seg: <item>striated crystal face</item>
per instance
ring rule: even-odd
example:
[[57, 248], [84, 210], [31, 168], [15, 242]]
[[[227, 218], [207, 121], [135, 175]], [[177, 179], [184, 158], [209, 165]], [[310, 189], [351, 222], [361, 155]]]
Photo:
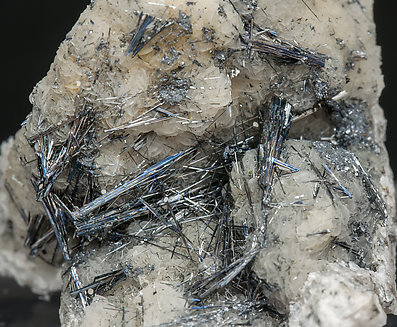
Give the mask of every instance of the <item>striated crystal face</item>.
[[[311, 315], [310, 326], [361, 326], [369, 320], [372, 327], [384, 323], [386, 313], [395, 310], [395, 293], [392, 236], [395, 193], [390, 178], [384, 146], [384, 121], [377, 100], [383, 86], [379, 68], [379, 50], [375, 45], [371, 1], [332, 1], [208, 0], [193, 1], [171, 0], [95, 0], [88, 6], [60, 46], [49, 72], [36, 86], [31, 95], [32, 111], [17, 134], [8, 157], [8, 170], [0, 175], [14, 204], [5, 209], [16, 227], [8, 233], [20, 250], [22, 238], [32, 257], [40, 257], [63, 270], [61, 317], [63, 326], [153, 325], [215, 325], [243, 324], [277, 326], [289, 320], [291, 326], [300, 326]], [[36, 262], [34, 273], [41, 277], [48, 267]], [[48, 285], [58, 282], [51, 271]], [[46, 282], [40, 279], [40, 290], [45, 292]], [[332, 279], [329, 290], [324, 286]]]

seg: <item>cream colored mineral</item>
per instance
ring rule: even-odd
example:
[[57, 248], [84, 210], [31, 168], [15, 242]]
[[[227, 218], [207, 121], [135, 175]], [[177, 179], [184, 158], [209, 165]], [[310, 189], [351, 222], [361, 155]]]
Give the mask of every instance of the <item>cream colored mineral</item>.
[[[258, 52], [250, 56], [240, 50], [243, 45], [239, 36], [248, 37], [244, 32], [242, 21], [232, 5], [239, 9], [240, 15], [250, 12], [244, 2], [208, 1], [187, 2], [183, 1], [98, 1], [84, 12], [61, 46], [48, 74], [35, 88], [31, 96], [33, 111], [26, 124], [25, 136], [29, 137], [68, 120], [75, 115], [76, 106], [94, 106], [100, 118], [96, 123], [97, 138], [128, 126], [128, 136], [121, 141], [113, 141], [102, 147], [95, 159], [95, 164], [103, 179], [104, 187], [116, 185], [117, 177], [136, 171], [128, 151], [121, 151], [127, 146], [133, 147], [139, 133], [148, 133], [143, 142], [147, 158], [158, 160], [178, 149], [186, 148], [208, 129], [212, 131], [229, 130], [238, 115], [249, 117], [256, 114], [256, 107], [275, 95], [287, 98], [297, 112], [312, 108], [317, 101], [334, 96], [344, 89], [349, 98], [366, 99], [370, 116], [378, 108], [377, 99], [383, 87], [382, 79], [372, 76], [380, 76], [379, 59], [379, 48], [374, 46], [375, 34], [370, 3], [364, 5], [367, 11], [361, 11], [357, 5], [336, 1], [317, 1], [311, 5], [315, 15], [302, 2], [284, 1], [275, 5], [267, 1], [258, 1], [258, 9], [253, 14], [255, 24], [273, 29], [284, 39], [321, 52], [327, 57], [324, 70], [300, 65], [285, 65], [273, 60], [260, 60]], [[155, 37], [133, 58], [126, 54], [131, 32], [138, 21], [140, 11], [164, 22], [171, 19], [176, 22]], [[156, 111], [146, 112], [160, 103], [175, 116], [165, 116]], [[67, 130], [61, 128], [56, 134], [59, 141], [63, 139]], [[365, 53], [365, 58], [352, 56], [355, 50]], [[142, 160], [137, 154], [132, 153], [133, 159]], [[313, 73], [317, 78], [312, 82]], [[226, 59], [220, 61], [218, 55]], [[186, 16], [186, 22], [181, 21]]]
[[336, 326], [347, 326], [351, 327], [356, 326], [382, 326], [386, 324], [386, 316], [377, 296], [376, 295], [377, 289], [368, 275], [368, 271], [360, 268], [351, 263], [348, 265], [347, 264], [329, 264], [324, 271], [310, 273], [302, 291], [302, 296], [299, 302], [292, 304], [290, 320], [290, 326], [319, 326], [323, 325]]
[[[162, 324], [219, 325], [251, 322], [254, 326], [276, 326], [289, 320], [290, 326], [367, 326], [381, 326], [385, 321], [385, 313], [396, 313], [395, 272], [395, 240], [396, 236], [394, 186], [384, 146], [385, 122], [378, 100], [383, 84], [380, 68], [380, 49], [376, 45], [371, 0], [354, 1], [338, 0], [275, 1], [223, 0], [95, 0], [86, 9], [61, 45], [47, 75], [36, 86], [31, 95], [32, 111], [16, 137], [1, 146], [0, 273], [14, 276], [20, 284], [30, 286], [35, 292], [43, 293], [62, 288], [60, 315], [62, 326], [153, 326]], [[17, 209], [32, 217], [46, 214], [36, 199], [31, 177], [40, 175], [38, 159], [47, 150], [28, 140], [49, 137], [56, 148], [72, 137], [70, 123], [84, 108], [94, 115], [89, 154], [79, 159], [87, 174], [94, 176], [97, 189], [102, 195], [148, 166], [211, 136], [220, 143], [230, 139], [244, 127], [253, 138], [261, 132], [257, 109], [275, 96], [283, 98], [292, 105], [295, 118], [290, 136], [301, 140], [288, 140], [281, 159], [301, 170], [295, 173], [277, 173], [274, 182], [265, 245], [255, 259], [253, 269], [268, 305], [276, 315], [244, 307], [244, 296], [228, 292], [212, 295], [210, 301], [219, 311], [193, 311], [186, 298], [186, 285], [198, 274], [211, 276], [221, 265], [218, 257], [200, 257], [206, 250], [199, 240], [210, 241], [211, 235], [207, 229], [192, 223], [183, 228], [197, 254], [190, 260], [157, 247], [174, 242], [171, 233], [163, 233], [157, 246], [150, 244], [98, 242], [79, 253], [77, 269], [83, 286], [92, 283], [96, 277], [114, 271], [124, 272], [127, 278], [93, 297], [91, 305], [85, 308], [69, 292], [69, 275], [60, 283], [59, 270], [36, 259], [30, 259], [23, 246], [27, 229]], [[257, 149], [251, 149], [234, 164], [223, 192], [229, 192], [233, 202], [232, 219], [237, 226], [250, 227], [263, 220], [262, 192], [258, 182]], [[325, 67], [278, 59], [251, 49], [251, 38], [261, 34], [250, 35], [251, 23], [288, 42], [292, 45], [319, 53], [325, 58]], [[368, 187], [357, 172], [342, 160], [356, 154], [386, 204], [389, 216], [381, 218], [380, 210], [368, 196]], [[145, 36], [147, 43], [135, 53], [136, 48], [129, 49], [138, 25], [150, 16], [158, 33]], [[53, 189], [60, 194], [68, 189], [72, 158], [67, 158], [64, 171], [57, 177]], [[132, 222], [126, 230], [138, 234], [146, 220]], [[76, 188], [76, 197], [85, 197], [89, 186], [82, 181]], [[324, 170], [324, 162], [335, 175], [325, 173], [323, 181], [315, 170]], [[351, 194], [351, 199], [335, 181], [334, 175]], [[13, 203], [5, 188], [6, 183], [13, 192]], [[213, 150], [209, 142], [202, 152], [208, 154]], [[201, 157], [195, 169], [206, 167]], [[251, 243], [249, 234], [244, 241]]]
[[[288, 312], [291, 304], [297, 311], [295, 302], [299, 301], [310, 302], [312, 306], [318, 301], [314, 298], [309, 298], [310, 291], [302, 301], [301, 297], [304, 286], [310, 276], [323, 285], [322, 274], [329, 269], [330, 263], [339, 262], [352, 266], [352, 277], [357, 272], [356, 281], [361, 280], [362, 287], [368, 287], [368, 280], [373, 284], [371, 297], [376, 303], [380, 302], [386, 312], [394, 312], [396, 305], [394, 279], [387, 272], [394, 272], [394, 264], [393, 260], [394, 246], [390, 246], [389, 238], [393, 231], [386, 226], [393, 226], [393, 222], [380, 220], [373, 208], [373, 204], [366, 196], [365, 184], [353, 165], [343, 163], [351, 155], [346, 150], [335, 148], [326, 143], [313, 143], [309, 141], [292, 140], [286, 142], [284, 158], [289, 158], [287, 162], [301, 170], [295, 173], [282, 175], [274, 182], [271, 214], [268, 223], [268, 232], [267, 244], [256, 259], [253, 270], [270, 285], [270, 289], [265, 289], [265, 293], [269, 295], [269, 299], [280, 312]], [[334, 190], [331, 185], [337, 178], [351, 194], [351, 198], [342, 192]], [[360, 322], [349, 322], [350, 317], [337, 315], [343, 325], [360, 326]], [[333, 172], [334, 176], [327, 174], [322, 181], [316, 172], [324, 170], [324, 163]], [[359, 250], [355, 255], [335, 241], [336, 240]], [[322, 311], [315, 313], [321, 321], [329, 321]], [[251, 163], [245, 168], [251, 170], [256, 166]], [[358, 268], [354, 262], [368, 269]], [[384, 316], [384, 311], [378, 313]], [[338, 326], [336, 322], [331, 326]], [[340, 278], [345, 278], [342, 273]], [[375, 155], [366, 154], [370, 157]], [[317, 194], [314, 199], [313, 193]]]
[[184, 314], [186, 302], [182, 289], [177, 287], [180, 283], [184, 273], [191, 270], [187, 261], [180, 258], [169, 259], [169, 252], [160, 249], [153, 246], [143, 246], [125, 247], [119, 251], [105, 247], [89, 254], [79, 269], [81, 280], [85, 285], [91, 283], [94, 277], [102, 275], [121, 267], [117, 266], [124, 263], [131, 264], [129, 272], [130, 278], [114, 287], [105, 297], [95, 295], [93, 304], [82, 311], [79, 305], [68, 293], [62, 294], [61, 315], [61, 323], [66, 326], [90, 326], [94, 325], [105, 326], [121, 325], [123, 318], [127, 326], [154, 326], [164, 323], [172, 322], [174, 318]]
[[[23, 245], [26, 232], [26, 227], [16, 208], [11, 204], [10, 199], [5, 188], [5, 181], [10, 179], [19, 185], [28, 185], [29, 179], [25, 179], [24, 172], [18, 161], [14, 161], [15, 152], [11, 150], [14, 144], [12, 137], [9, 140], [2, 143], [0, 150], [0, 181], [1, 185], [0, 200], [0, 275], [14, 278], [20, 285], [30, 287], [32, 291], [38, 294], [45, 295], [61, 289], [61, 278], [59, 269], [55, 267], [45, 263], [40, 260], [34, 260], [28, 256], [27, 252]], [[13, 171], [10, 176], [6, 171], [8, 169]], [[11, 219], [17, 215], [20, 221]], [[31, 208], [34, 213], [36, 208]], [[14, 164], [14, 169], [10, 167]]]

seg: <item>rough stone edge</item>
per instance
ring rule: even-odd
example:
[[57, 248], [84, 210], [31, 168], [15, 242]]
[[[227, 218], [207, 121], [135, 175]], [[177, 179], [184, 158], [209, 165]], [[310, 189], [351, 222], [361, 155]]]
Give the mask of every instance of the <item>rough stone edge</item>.
[[[6, 189], [4, 184], [5, 178], [5, 172], [8, 167], [8, 155], [14, 148], [14, 138], [10, 137], [9, 139], [1, 143], [0, 148], [0, 276], [11, 277], [21, 286], [28, 286], [35, 294], [45, 295], [61, 289], [61, 274], [59, 269], [49, 265], [39, 259], [33, 259], [28, 255], [27, 251], [21, 251], [21, 241], [15, 238], [12, 232], [12, 227], [10, 227], [10, 217], [13, 215], [20, 215], [17, 211], [12, 209], [10, 204], [11, 200]], [[22, 218], [18, 217], [21, 219], [21, 224], [23, 224]]]

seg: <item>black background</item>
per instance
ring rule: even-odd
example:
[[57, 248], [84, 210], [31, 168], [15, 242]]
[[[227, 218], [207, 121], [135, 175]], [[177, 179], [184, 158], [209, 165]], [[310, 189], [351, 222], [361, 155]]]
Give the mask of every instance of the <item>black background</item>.
[[[88, 0], [51, 1], [47, 0], [32, 1], [26, 0], [14, 1], [0, 1], [1, 27], [1, 33], [0, 46], [2, 59], [0, 63], [1, 78], [0, 97], [1, 114], [0, 119], [0, 141], [6, 139], [17, 131], [20, 124], [31, 109], [28, 97], [33, 87], [47, 72], [58, 47], [81, 13], [89, 2]], [[397, 140], [397, 128], [393, 126], [397, 121], [397, 109], [395, 105], [397, 67], [396, 62], [396, 21], [395, 1], [389, 0], [375, 0], [375, 18], [377, 26], [377, 36], [378, 44], [382, 46], [383, 63], [382, 68], [386, 86], [380, 99], [380, 103], [388, 120], [387, 143], [393, 171], [397, 172], [397, 154], [394, 150], [394, 145]], [[18, 287], [13, 281], [0, 277], [0, 327], [5, 326], [58, 326], [59, 295], [55, 294], [49, 302], [42, 301], [25, 289]], [[390, 316], [388, 326], [397, 326], [397, 320]]]

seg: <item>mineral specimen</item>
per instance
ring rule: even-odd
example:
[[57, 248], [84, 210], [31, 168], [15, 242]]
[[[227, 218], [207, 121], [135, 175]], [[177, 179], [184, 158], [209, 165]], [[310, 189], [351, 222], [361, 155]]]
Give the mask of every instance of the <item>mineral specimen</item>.
[[0, 240], [1, 270], [41, 294], [62, 288], [60, 316], [63, 326], [218, 325], [249, 324], [256, 326], [363, 326], [379, 326], [385, 323], [386, 313], [396, 313], [394, 189], [384, 144], [385, 121], [377, 100], [383, 86], [379, 66], [379, 50], [375, 45], [371, 1], [330, 1], [208, 0], [193, 1], [171, 0], [95, 0], [85, 10], [60, 47], [48, 75], [35, 86], [30, 99], [34, 108], [13, 140], [2, 144]]

